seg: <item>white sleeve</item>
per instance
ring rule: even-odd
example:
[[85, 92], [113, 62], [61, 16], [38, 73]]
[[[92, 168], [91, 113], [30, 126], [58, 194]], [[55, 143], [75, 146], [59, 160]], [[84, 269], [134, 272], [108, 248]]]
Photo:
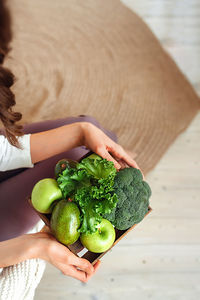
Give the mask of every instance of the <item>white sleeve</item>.
[[6, 138], [2, 135], [0, 135], [0, 171], [5, 171], [13, 169], [22, 168], [29, 168], [34, 166], [31, 160], [30, 145], [30, 138], [31, 134], [27, 134], [23, 136], [18, 138], [18, 140], [22, 149], [16, 148], [17, 147], [11, 145]]

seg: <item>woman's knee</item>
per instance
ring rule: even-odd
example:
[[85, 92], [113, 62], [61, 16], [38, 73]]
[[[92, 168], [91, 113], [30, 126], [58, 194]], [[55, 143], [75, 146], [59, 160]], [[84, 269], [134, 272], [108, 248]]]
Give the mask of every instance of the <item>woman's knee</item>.
[[79, 118], [80, 116], [83, 122], [88, 122], [93, 124], [97, 126], [97, 127], [101, 127], [100, 123], [99, 122], [95, 117], [88, 115], [79, 115]]
[[48, 120], [25, 125], [24, 128], [24, 132], [25, 134], [30, 133], [35, 133], [43, 131], [49, 130], [60, 127], [61, 126], [67, 125], [78, 122], [89, 122], [95, 125], [100, 128], [101, 128], [100, 124], [99, 123], [94, 117], [86, 115], [80, 115], [76, 117], [72, 116], [71, 116], [64, 118], [52, 120]]
[[30, 124], [24, 126], [24, 132], [25, 134], [30, 133], [35, 133], [52, 129], [57, 128], [61, 126], [71, 124], [77, 122], [88, 122], [94, 125], [99, 128], [106, 133], [109, 137], [115, 141], [117, 141], [117, 139], [116, 135], [103, 127], [95, 117], [88, 115], [80, 115], [76, 117], [68, 117], [60, 119], [53, 120], [49, 120], [41, 122]]

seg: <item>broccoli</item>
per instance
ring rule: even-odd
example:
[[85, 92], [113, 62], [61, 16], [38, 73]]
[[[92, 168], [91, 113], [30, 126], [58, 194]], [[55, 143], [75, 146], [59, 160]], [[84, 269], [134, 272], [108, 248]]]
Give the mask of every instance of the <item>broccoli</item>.
[[121, 230], [125, 230], [135, 224], [140, 222], [144, 217], [148, 210], [149, 203], [149, 199], [151, 195], [151, 190], [149, 186], [143, 179], [142, 174], [139, 169], [133, 168], [131, 167], [120, 170], [117, 174], [115, 178], [114, 185], [114, 191], [116, 194], [118, 199], [117, 206], [112, 210], [110, 214], [104, 214], [104, 218], [110, 221], [117, 229]]

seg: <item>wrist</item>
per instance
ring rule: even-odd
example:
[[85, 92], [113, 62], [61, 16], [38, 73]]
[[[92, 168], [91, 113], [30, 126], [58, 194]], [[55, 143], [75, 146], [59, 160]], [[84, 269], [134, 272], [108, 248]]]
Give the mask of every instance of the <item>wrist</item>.
[[49, 234], [44, 232], [37, 232], [39, 233], [32, 234], [29, 242], [30, 242], [28, 247], [29, 259], [35, 258], [39, 258], [44, 260], [48, 260], [48, 256], [49, 250], [51, 246], [52, 241], [49, 237]]
[[89, 122], [80, 122], [79, 125], [80, 123], [81, 133], [81, 144], [80, 146], [84, 145], [85, 147], [87, 144], [87, 142], [86, 141], [88, 137], [88, 133], [90, 129], [90, 128], [94, 125]]

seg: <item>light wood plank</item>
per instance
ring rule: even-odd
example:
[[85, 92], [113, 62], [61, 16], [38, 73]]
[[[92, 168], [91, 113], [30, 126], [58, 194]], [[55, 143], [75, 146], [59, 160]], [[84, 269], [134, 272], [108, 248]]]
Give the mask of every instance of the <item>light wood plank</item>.
[[[57, 280], [55, 286], [55, 272], [53, 272], [52, 267], [49, 267], [49, 276], [48, 281], [44, 282], [44, 288], [40, 295], [36, 294], [36, 300], [42, 300], [48, 296], [48, 300], [62, 299], [95, 300], [119, 299], [120, 300], [126, 297], [126, 299], [140, 299], [144, 300], [149, 299], [158, 300], [162, 299], [169, 300], [197, 300], [199, 293], [199, 285], [200, 275], [194, 272], [188, 272], [187, 281], [184, 274], [185, 273], [175, 272], [174, 273], [153, 271], [138, 272], [133, 268], [128, 270], [121, 270], [115, 274], [108, 272], [110, 271], [103, 272], [103, 265], [102, 268], [98, 273], [98, 281], [94, 276], [88, 284], [82, 284], [71, 278], [67, 278], [57, 273]], [[113, 268], [114, 264], [109, 267]]]
[[200, 228], [200, 218], [176, 218], [172, 216], [170, 217], [158, 217], [156, 212], [152, 217], [150, 216], [144, 220], [139, 224], [126, 236], [120, 241], [119, 246], [128, 247], [132, 247], [144, 245], [150, 246], [151, 245], [166, 245], [164, 246], [173, 245], [200, 245], [200, 235], [197, 235], [197, 228]]
[[200, 4], [198, 0], [182, 1], [167, 0], [163, 1], [159, 0], [151, 0], [149, 1], [145, 0], [141, 1], [135, 0], [122, 0], [122, 2], [130, 8], [138, 13], [149, 26], [159, 39], [164, 47], [171, 55], [185, 75], [192, 83], [197, 92], [200, 96], [200, 78], [199, 74], [200, 60]]

